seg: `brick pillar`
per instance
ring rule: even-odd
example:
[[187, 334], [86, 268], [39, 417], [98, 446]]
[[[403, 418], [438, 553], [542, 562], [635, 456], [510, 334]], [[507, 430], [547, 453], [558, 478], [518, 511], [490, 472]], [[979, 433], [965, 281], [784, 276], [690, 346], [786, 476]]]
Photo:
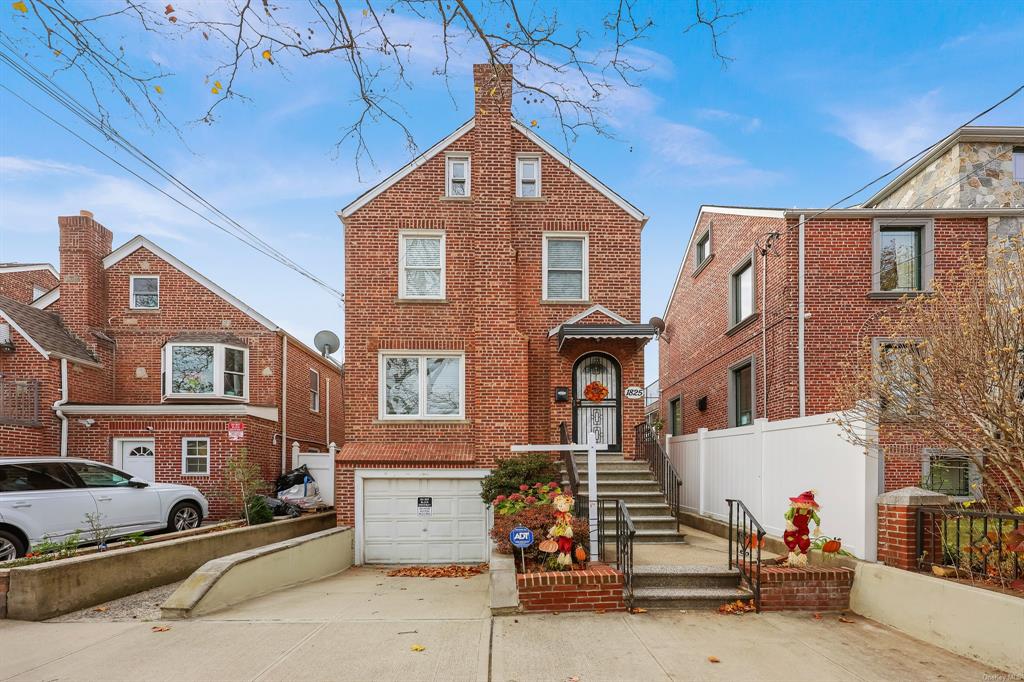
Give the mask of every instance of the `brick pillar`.
[[[909, 570], [917, 570], [918, 562], [916, 542], [917, 530], [917, 509], [922, 506], [933, 507], [941, 507], [949, 504], [949, 496], [916, 487], [907, 487], [886, 493], [877, 497], [878, 515], [877, 559], [886, 565]], [[936, 535], [932, 532], [925, 532], [925, 539], [933, 543]]]
[[106, 273], [101, 260], [112, 250], [112, 232], [93, 219], [93, 214], [84, 210], [77, 216], [59, 216], [58, 221], [60, 232], [60, 297], [56, 305], [65, 325], [93, 351], [97, 351], [97, 341], [92, 332], [106, 327], [108, 319]]

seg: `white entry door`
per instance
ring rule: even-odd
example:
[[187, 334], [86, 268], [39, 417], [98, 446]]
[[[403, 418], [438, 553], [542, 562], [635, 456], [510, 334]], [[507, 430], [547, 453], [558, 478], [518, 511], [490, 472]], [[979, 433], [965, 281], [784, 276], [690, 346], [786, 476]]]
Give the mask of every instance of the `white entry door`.
[[117, 441], [118, 452], [115, 461], [120, 469], [134, 477], [149, 482], [155, 482], [155, 444], [153, 439], [126, 440]]
[[363, 559], [365, 563], [404, 564], [415, 563], [479, 563], [487, 560], [486, 509], [480, 497], [480, 480], [475, 478], [401, 478], [363, 478], [362, 507], [362, 537]]

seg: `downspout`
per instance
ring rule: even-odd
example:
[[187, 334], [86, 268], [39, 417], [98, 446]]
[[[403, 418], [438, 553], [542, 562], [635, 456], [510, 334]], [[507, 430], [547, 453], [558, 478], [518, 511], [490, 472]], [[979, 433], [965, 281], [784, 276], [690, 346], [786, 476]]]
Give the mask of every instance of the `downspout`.
[[762, 272], [761, 301], [761, 320], [762, 396], [764, 411], [762, 418], [768, 419], [769, 415], [768, 408], [768, 370], [767, 353], [766, 330], [766, 320], [767, 316], [766, 299], [767, 270], [769, 249], [767, 246], [762, 252], [763, 263], [761, 268]]
[[62, 457], [67, 457], [68, 438], [68, 421], [67, 417], [60, 408], [67, 403], [69, 399], [68, 390], [68, 366], [66, 358], [60, 358], [61, 378], [61, 397], [56, 401], [52, 405], [55, 414], [61, 423], [60, 440], [60, 448], [59, 455]]
[[287, 463], [287, 344], [287, 334], [282, 333], [282, 365], [281, 380], [282, 384], [281, 393], [281, 471], [282, 474], [288, 470]]
[[799, 218], [798, 233], [798, 311], [797, 315], [798, 321], [798, 380], [799, 402], [799, 417], [806, 417], [805, 355], [805, 235], [804, 231], [805, 223], [805, 217], [802, 213]]
[[326, 435], [325, 439], [329, 447], [331, 442], [330, 433], [330, 379], [328, 375], [326, 378], [326, 397], [325, 420], [325, 431]]

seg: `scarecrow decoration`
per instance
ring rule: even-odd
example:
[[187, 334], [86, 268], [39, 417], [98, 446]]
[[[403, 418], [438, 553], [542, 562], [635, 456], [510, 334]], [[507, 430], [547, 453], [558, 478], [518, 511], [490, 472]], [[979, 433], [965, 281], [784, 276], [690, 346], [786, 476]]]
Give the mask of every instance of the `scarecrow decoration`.
[[572, 496], [563, 494], [555, 497], [553, 503], [556, 510], [555, 517], [555, 524], [549, 529], [548, 538], [558, 546], [550, 548], [552, 553], [557, 550], [558, 554], [556, 561], [559, 567], [564, 570], [571, 568], [573, 561], [572, 555], [573, 543], [572, 513], [573, 501]]
[[817, 511], [820, 507], [814, 498], [815, 490], [809, 490], [796, 497], [789, 498], [791, 504], [785, 515], [786, 522], [786, 531], [783, 538], [789, 552], [786, 565], [793, 566], [805, 566], [808, 561], [808, 553], [811, 543], [809, 532], [809, 523], [813, 520], [815, 524], [814, 537], [820, 536], [820, 520]]

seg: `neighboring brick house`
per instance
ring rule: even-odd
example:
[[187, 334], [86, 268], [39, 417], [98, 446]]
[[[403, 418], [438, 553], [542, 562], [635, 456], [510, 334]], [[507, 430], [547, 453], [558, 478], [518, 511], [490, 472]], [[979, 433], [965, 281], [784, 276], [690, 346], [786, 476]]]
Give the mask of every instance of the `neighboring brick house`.
[[57, 271], [50, 263], [0, 263], [0, 295], [26, 304], [31, 303], [49, 292], [59, 284], [59, 275]]
[[[78, 216], [60, 217], [60, 285], [29, 304], [0, 296], [0, 322], [11, 341], [0, 349], [0, 391], [4, 395], [0, 416], [0, 456], [72, 455], [107, 462], [147, 480], [193, 484], [210, 498], [212, 516], [228, 514], [228, 502], [221, 493], [225, 461], [243, 449], [260, 466], [264, 478], [271, 482], [290, 462], [290, 444], [297, 441], [303, 451], [327, 451], [329, 442], [343, 439], [341, 368], [148, 239], [138, 236], [112, 251], [112, 233], [84, 211]], [[237, 440], [237, 428], [229, 435], [229, 424], [242, 424], [244, 436]], [[0, 285], [9, 276], [0, 270]]]
[[[878, 318], [904, 294], [929, 290], [933, 282], [949, 275], [965, 256], [985, 261], [988, 242], [1000, 235], [1021, 234], [1024, 215], [1024, 128], [974, 128], [963, 128], [940, 143], [861, 207], [820, 212], [816, 209], [774, 209], [702, 206], [665, 311], [666, 328], [659, 340], [660, 409], [665, 432], [676, 435], [745, 425], [760, 417], [777, 420], [831, 412], [842, 408], [838, 391], [865, 340], [871, 340], [877, 356], [900, 342], [882, 338]], [[966, 497], [977, 476], [965, 459], [943, 451], [901, 424], [884, 424], [878, 437], [884, 454], [885, 490], [920, 484], [938, 458], [955, 479], [956, 492]]]
[[[628, 457], [633, 455], [632, 427], [643, 419], [643, 400], [625, 399], [624, 388], [643, 385], [643, 345], [655, 335], [653, 326], [640, 323], [640, 234], [647, 217], [511, 116], [511, 71], [479, 64], [474, 67], [475, 117], [338, 213], [344, 225], [346, 316], [345, 443], [337, 457], [336, 502], [339, 524], [355, 524], [359, 562], [486, 561], [486, 511], [479, 498], [479, 479], [516, 444], [558, 443], [561, 422], [576, 441], [585, 441], [588, 430]], [[582, 390], [593, 381], [609, 390], [603, 401], [586, 400]]]

